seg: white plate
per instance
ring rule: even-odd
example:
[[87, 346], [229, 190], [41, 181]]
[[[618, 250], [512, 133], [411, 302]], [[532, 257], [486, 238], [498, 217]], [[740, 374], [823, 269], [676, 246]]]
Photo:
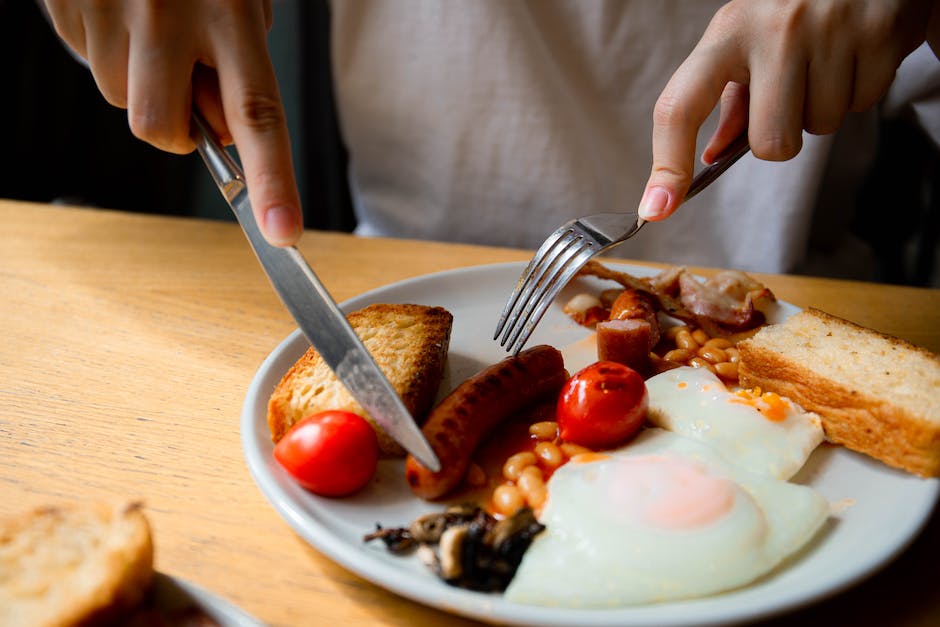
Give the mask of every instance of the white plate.
[[[449, 587], [431, 574], [415, 558], [390, 556], [381, 542], [364, 544], [361, 537], [380, 523], [384, 526], [406, 526], [418, 515], [441, 508], [414, 498], [404, 480], [402, 461], [382, 461], [374, 481], [356, 496], [343, 499], [322, 499], [303, 490], [276, 464], [266, 420], [267, 399], [279, 380], [308, 346], [299, 330], [283, 341], [262, 364], [251, 383], [243, 408], [240, 433], [248, 466], [262, 493], [300, 536], [329, 558], [374, 583], [403, 596], [439, 609], [490, 622], [523, 625], [639, 626], [644, 625], [722, 625], [765, 617], [799, 607], [845, 589], [889, 562], [911, 542], [928, 519], [940, 491], [940, 481], [917, 478], [841, 448], [821, 446], [795, 480], [812, 486], [832, 503], [849, 504], [834, 515], [809, 547], [774, 573], [745, 588], [709, 598], [611, 610], [562, 610], [509, 603], [500, 594], [484, 594]], [[525, 266], [517, 263], [466, 268], [429, 275], [383, 287], [342, 303], [346, 312], [377, 302], [441, 305], [454, 314], [454, 324], [443, 390], [448, 390], [479, 369], [505, 357], [505, 352], [491, 339], [498, 315]], [[589, 334], [570, 321], [557, 303], [548, 312], [527, 345], [547, 343], [561, 348]], [[797, 309], [780, 302], [767, 318], [778, 322]], [[569, 286], [557, 302], [584, 289], [596, 289], [600, 283], [590, 278], [582, 288]], [[650, 269], [620, 265], [621, 269], [639, 275], [649, 275]]]

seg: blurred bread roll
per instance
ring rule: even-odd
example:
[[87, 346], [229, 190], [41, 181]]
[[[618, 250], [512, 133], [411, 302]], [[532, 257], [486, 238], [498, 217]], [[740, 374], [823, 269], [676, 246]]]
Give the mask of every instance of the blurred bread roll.
[[139, 503], [112, 505], [100, 503], [84, 503], [64, 506], [44, 507], [0, 522], [0, 627], [61, 627], [77, 625], [114, 623], [139, 604], [148, 590], [153, 574], [153, 546], [150, 528]]

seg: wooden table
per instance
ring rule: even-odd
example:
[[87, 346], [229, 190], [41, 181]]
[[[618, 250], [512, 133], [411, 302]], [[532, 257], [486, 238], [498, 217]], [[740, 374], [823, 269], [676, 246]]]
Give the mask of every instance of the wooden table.
[[[295, 326], [268, 284], [237, 226], [230, 224], [0, 201], [0, 515], [14, 514], [39, 505], [89, 499], [143, 499], [155, 532], [157, 569], [204, 586], [272, 625], [471, 625], [475, 622], [456, 618], [390, 594], [327, 560], [293, 534], [254, 485], [242, 456], [238, 424], [244, 392], [261, 361]], [[307, 232], [300, 247], [338, 301], [392, 281], [460, 266], [528, 259], [531, 252], [461, 245], [361, 239], [342, 234]], [[940, 587], [936, 575], [940, 557], [940, 516], [935, 514], [926, 531], [897, 561], [872, 579], [833, 599], [768, 624], [787, 624], [795, 618], [808, 625], [940, 625]], [[814, 306], [940, 351], [940, 291], [784, 276], [767, 276], [765, 280], [781, 298], [801, 306]]]

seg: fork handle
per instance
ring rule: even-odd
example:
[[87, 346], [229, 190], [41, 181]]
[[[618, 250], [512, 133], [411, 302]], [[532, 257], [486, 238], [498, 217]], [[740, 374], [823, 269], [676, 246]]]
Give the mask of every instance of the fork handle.
[[686, 202], [709, 185], [740, 158], [750, 150], [746, 129], [720, 153], [713, 163], [702, 170], [694, 178], [684, 199]]

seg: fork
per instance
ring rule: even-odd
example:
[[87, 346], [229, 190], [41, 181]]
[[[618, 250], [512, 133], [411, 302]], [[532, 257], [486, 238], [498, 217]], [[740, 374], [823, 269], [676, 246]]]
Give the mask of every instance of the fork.
[[[573, 276], [593, 257], [623, 242], [637, 234], [646, 222], [634, 212], [621, 213], [603, 213], [586, 216], [567, 222], [548, 236], [529, 263], [503, 309], [493, 337], [512, 354], [517, 354], [525, 344], [552, 301]], [[749, 150], [746, 130], [732, 142], [714, 161], [695, 176], [682, 202], [686, 202], [709, 185]]]

